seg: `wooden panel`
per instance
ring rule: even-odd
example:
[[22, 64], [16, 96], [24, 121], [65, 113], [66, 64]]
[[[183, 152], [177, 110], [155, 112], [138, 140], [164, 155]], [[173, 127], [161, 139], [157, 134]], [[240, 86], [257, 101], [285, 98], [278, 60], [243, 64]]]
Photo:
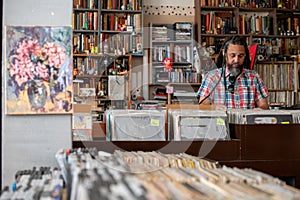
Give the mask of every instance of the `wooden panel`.
[[262, 124], [258, 125], [235, 125], [235, 128], [231, 128], [231, 137], [236, 138], [241, 140], [241, 160], [279, 160], [296, 159], [300, 159], [300, 124], [291, 124], [287, 125], [277, 124]]
[[106, 138], [106, 124], [104, 123], [93, 123], [92, 132], [92, 136], [93, 140], [105, 140]]

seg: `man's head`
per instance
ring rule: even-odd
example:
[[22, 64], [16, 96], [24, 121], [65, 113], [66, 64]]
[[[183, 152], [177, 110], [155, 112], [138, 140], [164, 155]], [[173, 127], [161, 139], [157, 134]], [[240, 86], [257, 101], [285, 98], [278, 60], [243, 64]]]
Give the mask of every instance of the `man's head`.
[[226, 60], [226, 66], [230, 71], [233, 76], [236, 76], [240, 74], [241, 73], [244, 66], [244, 62], [246, 55], [244, 46], [237, 44], [229, 44], [226, 52], [226, 54], [224, 50], [225, 62]]
[[247, 70], [250, 66], [250, 59], [248, 47], [246, 42], [244, 38], [239, 36], [233, 36], [228, 38], [224, 41], [224, 42], [220, 52], [216, 63], [219, 68], [224, 66], [225, 65], [231, 72], [234, 76], [238, 75], [242, 70], [243, 68], [247, 68]]

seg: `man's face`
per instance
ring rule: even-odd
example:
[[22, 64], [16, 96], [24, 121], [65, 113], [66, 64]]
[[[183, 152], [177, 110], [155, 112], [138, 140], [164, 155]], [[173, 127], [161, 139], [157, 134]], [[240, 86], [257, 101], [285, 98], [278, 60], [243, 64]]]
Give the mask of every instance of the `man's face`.
[[226, 55], [226, 65], [233, 75], [236, 76], [242, 71], [244, 62], [246, 55], [246, 53], [243, 45], [237, 45], [229, 44]]

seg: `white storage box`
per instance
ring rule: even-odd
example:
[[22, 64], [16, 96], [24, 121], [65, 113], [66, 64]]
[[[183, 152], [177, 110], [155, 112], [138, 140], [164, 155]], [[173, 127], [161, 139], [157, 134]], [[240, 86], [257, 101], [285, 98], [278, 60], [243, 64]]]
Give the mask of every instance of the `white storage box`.
[[165, 111], [149, 110], [106, 110], [106, 128], [107, 140], [112, 141], [166, 141], [165, 128]]
[[178, 141], [183, 140], [192, 140], [203, 139], [222, 140], [230, 138], [226, 111], [210, 110], [193, 110], [185, 109], [181, 110], [179, 109], [174, 110], [170, 109], [168, 112], [168, 122], [169, 126], [168, 128], [169, 132], [168, 133], [170, 140], [174, 140]]

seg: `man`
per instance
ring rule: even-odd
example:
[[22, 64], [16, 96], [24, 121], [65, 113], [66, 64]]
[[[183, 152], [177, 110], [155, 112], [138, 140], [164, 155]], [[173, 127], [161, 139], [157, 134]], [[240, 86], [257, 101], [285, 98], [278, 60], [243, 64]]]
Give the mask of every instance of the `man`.
[[236, 108], [241, 109], [269, 109], [267, 98], [268, 96], [268, 90], [257, 72], [249, 69], [250, 65], [250, 57], [247, 44], [244, 38], [239, 36], [234, 36], [226, 39], [218, 56], [216, 64], [218, 68], [210, 71], [206, 75], [202, 84], [199, 89], [198, 94], [200, 96], [199, 100], [199, 104], [204, 104], [208, 105], [211, 104], [215, 105], [219, 108], [230, 109]]

